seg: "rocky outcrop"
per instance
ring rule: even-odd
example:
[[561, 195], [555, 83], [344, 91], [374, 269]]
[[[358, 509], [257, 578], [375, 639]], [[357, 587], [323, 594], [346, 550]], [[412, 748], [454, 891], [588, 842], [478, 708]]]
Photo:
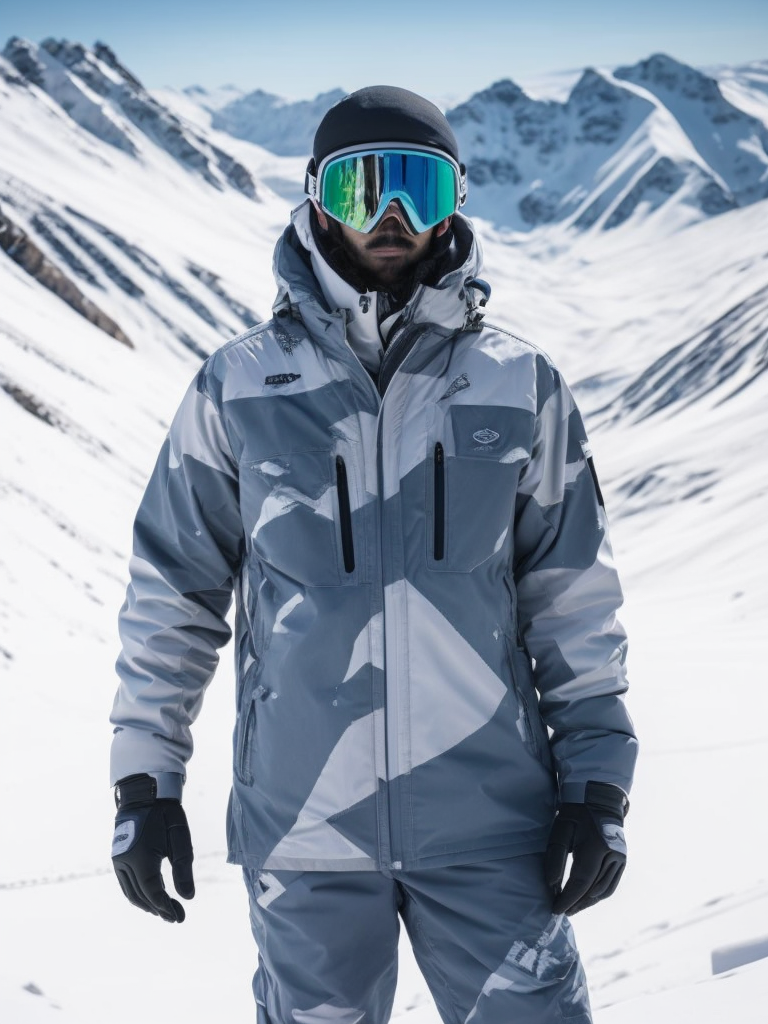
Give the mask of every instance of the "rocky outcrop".
[[134, 157], [140, 156], [143, 136], [163, 149], [188, 170], [200, 175], [215, 188], [231, 187], [252, 199], [257, 199], [256, 185], [248, 169], [229, 154], [208, 142], [196, 129], [182, 120], [153, 98], [134, 75], [123, 66], [109, 47], [99, 42], [93, 51], [79, 43], [48, 38], [39, 46], [14, 36], [7, 44], [3, 54], [24, 79], [44, 90], [80, 126], [98, 138]]
[[44, 254], [31, 238], [0, 209], [0, 249], [27, 273], [62, 300], [87, 320], [121, 343], [133, 348], [132, 343], [118, 325], [95, 304], [84, 296], [74, 283], [50, 260]]
[[[617, 68], [615, 78], [642, 87], [655, 96], [674, 117], [706, 164], [725, 187], [736, 205], [747, 205], [768, 196], [768, 130], [762, 122], [729, 102], [714, 79], [663, 54], [656, 54], [636, 65]], [[707, 202], [710, 209], [716, 208], [710, 198]]]

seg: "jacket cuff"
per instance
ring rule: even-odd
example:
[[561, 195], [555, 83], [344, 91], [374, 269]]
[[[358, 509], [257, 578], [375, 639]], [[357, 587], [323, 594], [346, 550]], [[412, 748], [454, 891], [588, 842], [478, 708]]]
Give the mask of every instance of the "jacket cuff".
[[183, 785], [186, 778], [181, 774], [177, 773], [157, 771], [144, 772], [139, 774], [150, 776], [156, 783], [156, 788], [154, 794], [154, 799], [175, 799], [181, 801], [182, 797]]
[[166, 772], [148, 772], [157, 782], [157, 798], [162, 799], [169, 798], [181, 801], [184, 781], [184, 776], [178, 773]]

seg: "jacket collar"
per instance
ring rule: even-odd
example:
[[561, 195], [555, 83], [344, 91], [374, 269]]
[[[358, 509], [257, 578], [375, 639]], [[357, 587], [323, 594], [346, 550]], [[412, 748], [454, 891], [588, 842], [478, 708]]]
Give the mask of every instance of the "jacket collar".
[[[278, 292], [273, 311], [278, 315], [289, 310], [303, 321], [312, 335], [325, 335], [329, 328], [329, 316], [342, 322], [350, 345], [367, 368], [377, 372], [383, 349], [382, 333], [392, 329], [392, 321], [378, 322], [378, 293], [358, 291], [341, 277], [326, 261], [315, 242], [310, 223], [308, 199], [292, 212], [291, 223], [277, 244], [273, 264]], [[476, 328], [482, 315], [476, 303], [481, 293], [470, 284], [480, 271], [482, 260], [480, 245], [470, 221], [458, 212], [454, 217], [454, 227], [461, 255], [457, 265], [449, 269], [435, 285], [418, 284], [404, 308], [393, 318], [398, 327], [420, 324], [437, 326], [449, 331]]]

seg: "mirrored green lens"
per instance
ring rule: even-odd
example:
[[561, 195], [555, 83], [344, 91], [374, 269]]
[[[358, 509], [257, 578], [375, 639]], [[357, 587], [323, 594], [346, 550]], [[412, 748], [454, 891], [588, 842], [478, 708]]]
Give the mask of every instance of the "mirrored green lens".
[[348, 226], [364, 231], [393, 199], [399, 199], [417, 231], [425, 230], [454, 213], [458, 206], [458, 183], [456, 171], [450, 162], [435, 155], [403, 151], [386, 151], [376, 153], [354, 154], [331, 161], [324, 169], [320, 186], [320, 200], [322, 208]]

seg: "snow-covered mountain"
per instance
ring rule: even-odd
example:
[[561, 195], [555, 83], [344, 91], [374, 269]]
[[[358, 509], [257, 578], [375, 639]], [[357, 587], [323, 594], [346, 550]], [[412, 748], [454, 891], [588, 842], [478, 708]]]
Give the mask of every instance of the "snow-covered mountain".
[[[527, 231], [546, 223], [563, 222], [578, 229], [613, 228], [635, 215], [646, 216], [661, 207], [676, 207], [675, 221], [691, 220], [755, 202], [768, 195], [768, 70], [759, 61], [740, 69], [720, 68], [710, 76], [660, 53], [631, 67], [586, 70], [574, 81], [570, 72], [528, 92], [510, 80], [499, 81], [447, 111], [469, 171], [470, 193], [467, 212], [497, 225]], [[188, 89], [185, 97], [205, 110], [213, 127], [282, 155], [308, 156], [316, 122], [343, 93], [337, 90], [319, 95], [312, 101], [290, 101], [259, 90], [222, 104], [221, 95]], [[533, 98], [544, 91], [559, 98]]]
[[[186, 212], [184, 234], [194, 233], [194, 224], [204, 216], [214, 223], [242, 217], [237, 211], [262, 205], [253, 176], [241, 162], [151, 97], [108, 48], [98, 43], [92, 52], [81, 45], [47, 40], [39, 46], [14, 38], [9, 41], [0, 60], [0, 80], [6, 136], [0, 176], [0, 215], [4, 229], [0, 245], [24, 269], [81, 314], [127, 345], [149, 328], [200, 355], [258, 318], [244, 285], [237, 296], [226, 289], [218, 272], [208, 264], [208, 247], [192, 244], [181, 253], [168, 256], [177, 239], [163, 236], [162, 222], [144, 192], [151, 189], [159, 206]], [[34, 155], [38, 165], [32, 174], [27, 170]]]
[[586, 69], [564, 102], [533, 99], [511, 81], [499, 82], [447, 113], [467, 164], [474, 213], [498, 224], [524, 230], [559, 220], [580, 229], [616, 227], [638, 212], [646, 215], [663, 206], [683, 206], [676, 214], [688, 220], [759, 201], [768, 195], [768, 130], [766, 123], [725, 99], [715, 80], [662, 54], [635, 65], [608, 72]]
[[241, 139], [255, 143], [281, 156], [302, 156], [311, 153], [314, 133], [318, 123], [330, 107], [345, 95], [341, 88], [318, 95], [314, 100], [289, 101], [258, 89], [213, 111], [212, 126]]
[[[0, 777], [4, 778], [0, 917], [10, 937], [0, 971], [0, 1016], [11, 1021], [96, 1021], [250, 1019], [253, 952], [239, 873], [223, 865], [223, 819], [229, 780], [232, 672], [226, 653], [201, 715], [185, 798], [195, 840], [198, 893], [183, 928], [170, 930], [127, 907], [111, 875], [106, 721], [115, 684], [116, 615], [124, 594], [132, 515], [174, 410], [203, 355], [270, 311], [272, 249], [301, 187], [309, 118], [302, 122], [303, 151], [285, 158], [211, 127], [224, 95], [149, 93], [107, 46], [11, 40], [0, 58], [0, 537]], [[576, 919], [599, 1024], [762, 1022], [768, 959], [712, 974], [730, 961], [721, 947], [753, 943], [765, 935], [767, 826], [760, 810], [765, 775], [767, 701], [763, 649], [768, 580], [762, 567], [768, 542], [766, 439], [768, 397], [768, 200], [760, 199], [768, 62], [711, 71], [705, 79], [668, 59], [654, 58], [628, 69], [588, 71], [559, 100], [535, 101], [510, 83], [493, 85], [461, 106], [456, 127], [469, 153], [471, 188], [493, 291], [488, 316], [547, 349], [576, 390], [589, 425], [627, 598], [624, 617], [630, 631], [631, 707], [643, 744], [628, 826], [630, 866], [615, 898]], [[436, 1012], [406, 946], [394, 1017], [400, 1024], [437, 1024]], [[141, 986], [124, 983], [139, 948], [144, 966]], [[727, 200], [707, 210], [700, 194], [712, 185]], [[536, 210], [555, 214], [534, 224]]]

